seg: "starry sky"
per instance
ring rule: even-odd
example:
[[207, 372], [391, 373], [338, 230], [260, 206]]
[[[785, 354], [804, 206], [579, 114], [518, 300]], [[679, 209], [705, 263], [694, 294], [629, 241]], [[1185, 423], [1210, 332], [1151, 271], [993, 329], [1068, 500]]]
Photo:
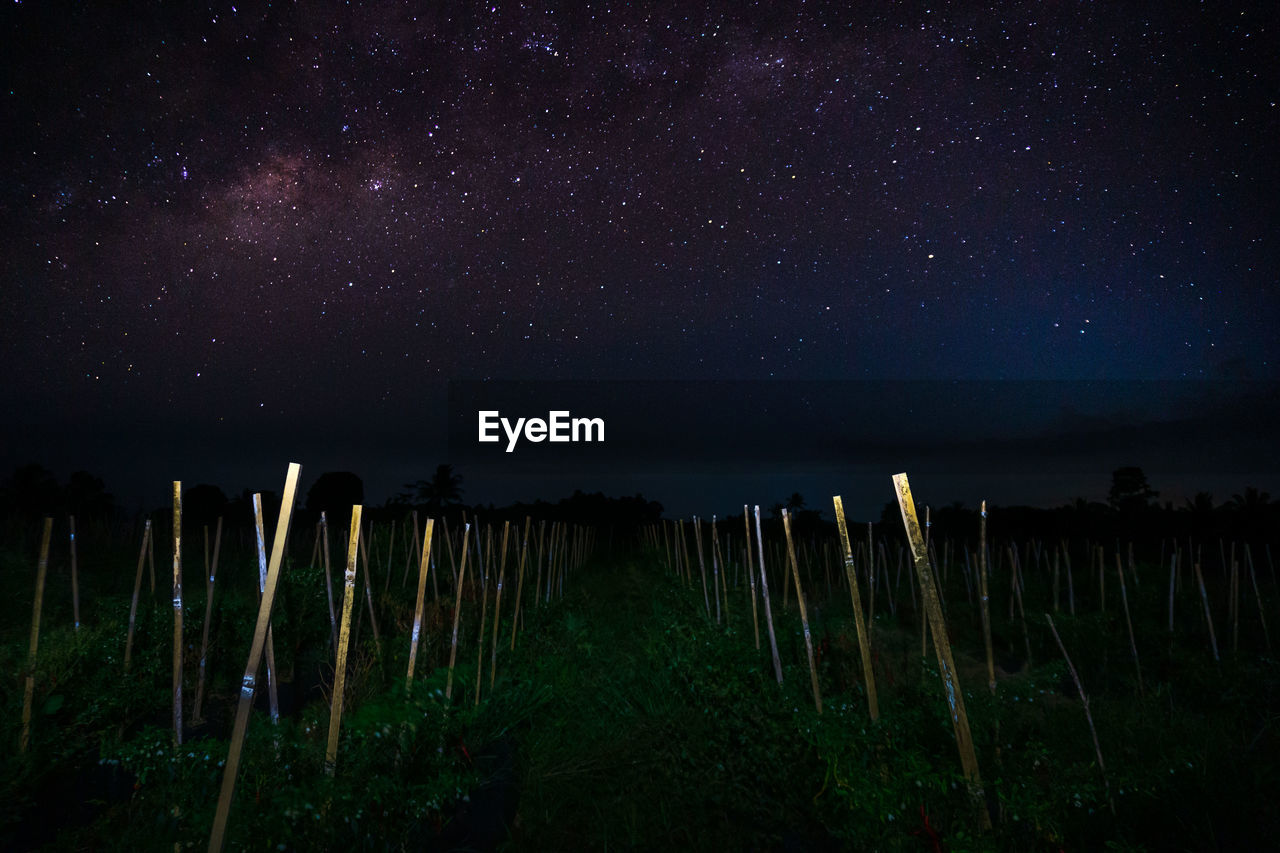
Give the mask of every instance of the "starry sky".
[[[1219, 396], [1222, 382], [1266, 398], [1277, 370], [1280, 113], [1279, 13], [1273, 3], [755, 3], [45, 3], [26, 0], [0, 12], [0, 350], [9, 415], [0, 462], [42, 461], [57, 472], [87, 466], [123, 492], [162, 496], [169, 479], [277, 489], [286, 462], [361, 472], [374, 502], [447, 460], [447, 382], [494, 380], [831, 382], [910, 380], [974, 382], [1162, 380]], [[532, 498], [540, 486], [473, 472], [468, 499]], [[644, 493], [683, 510], [703, 487], [651, 481]], [[1112, 406], [1083, 414], [1140, 428], [1146, 418], [1187, 416]], [[1061, 399], [1044, 404], [1041, 436], [1062, 436]], [[1105, 492], [1109, 464], [1133, 460], [1128, 451], [1097, 455], [1096, 492]], [[1016, 465], [1002, 483], [1012, 502], [1031, 494]], [[797, 445], [820, 430], [802, 419], [786, 427]], [[794, 490], [778, 479], [771, 494], [738, 498], [769, 504]]]

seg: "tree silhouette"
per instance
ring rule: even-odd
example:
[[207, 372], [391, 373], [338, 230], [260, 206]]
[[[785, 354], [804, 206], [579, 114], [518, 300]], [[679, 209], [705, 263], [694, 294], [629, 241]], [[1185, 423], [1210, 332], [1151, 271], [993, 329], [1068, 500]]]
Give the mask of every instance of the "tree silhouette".
[[320, 512], [325, 512], [330, 529], [342, 531], [349, 529], [352, 505], [364, 504], [364, 492], [362, 479], [352, 472], [326, 472], [320, 475], [308, 491], [305, 506], [306, 510], [318, 517]]
[[1159, 494], [1150, 487], [1145, 474], [1140, 467], [1130, 466], [1116, 469], [1112, 474], [1112, 482], [1108, 495], [1108, 501], [1112, 507], [1123, 512], [1139, 511], [1148, 508], [1152, 500]]
[[430, 480], [420, 480], [412, 484], [406, 484], [406, 488], [414, 490], [418, 498], [431, 514], [441, 514], [459, 502], [463, 493], [461, 486], [463, 478], [454, 472], [452, 464], [440, 464]]

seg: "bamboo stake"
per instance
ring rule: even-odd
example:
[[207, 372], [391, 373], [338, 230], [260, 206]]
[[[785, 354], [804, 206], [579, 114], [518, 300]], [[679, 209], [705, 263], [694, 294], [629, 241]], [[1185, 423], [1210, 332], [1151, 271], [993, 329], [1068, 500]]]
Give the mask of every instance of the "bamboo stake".
[[904, 472], [892, 477], [920, 585], [922, 599], [934, 638], [934, 646], [952, 720], [963, 769], [971, 798], [979, 810], [980, 824], [983, 830], [989, 829], [991, 825], [963, 696], [956, 671], [946, 627], [914, 505], [907, 476]]
[[874, 722], [878, 720], [878, 700], [867, 628], [862, 615], [862, 606], [852, 550], [841, 496], [833, 496], [833, 501], [839, 536], [844, 553], [844, 569], [849, 588], [859, 643], [870, 718]]
[[1238, 654], [1239, 601], [1239, 580], [1238, 563], [1234, 557], [1234, 544], [1233, 542], [1230, 578], [1231, 602], [1232, 634], [1232, 655]]
[[797, 602], [801, 618], [811, 680], [812, 691], [817, 712], [822, 714], [822, 704], [810, 630], [803, 591], [800, 584], [799, 571], [792, 539], [790, 523], [790, 515], [785, 507], [782, 512], [787, 548], [788, 558], [797, 591]]
[[713, 572], [715, 583], [715, 591], [717, 603], [716, 616], [718, 625], [721, 621], [721, 598], [723, 586], [724, 605], [723, 612], [724, 621], [728, 623], [728, 605], [726, 581], [722, 576], [720, 556], [715, 514], [711, 521]]
[[[267, 569], [267, 558], [265, 546], [264, 519], [260, 492], [252, 496], [252, 502], [255, 519], [255, 532], [259, 571], [259, 582], [258, 586], [259, 600], [265, 588]], [[271, 622], [268, 620], [265, 647], [265, 658], [266, 662], [269, 705], [272, 724], [277, 725], [279, 720], [278, 697], [276, 681], [277, 675], [274, 658], [273, 632]]]
[[986, 536], [986, 526], [987, 516], [986, 501], [982, 499], [980, 512], [979, 579], [981, 618], [986, 656], [989, 690], [994, 694], [996, 690], [990, 620], [988, 566]]
[[26, 752], [29, 741], [39, 634], [44, 588], [47, 571], [49, 548], [51, 539], [53, 520], [50, 516], [45, 518], [37, 567], [37, 575], [33, 606], [33, 614], [25, 681], [22, 726], [18, 750], [21, 755]]
[[1171, 643], [1174, 630], [1174, 597], [1177, 560], [1179, 549], [1175, 547], [1170, 557], [1169, 589], [1168, 598], [1168, 629]]
[[[483, 654], [485, 647], [487, 608], [488, 597], [486, 584], [482, 582], [480, 592], [482, 600], [482, 609], [481, 620], [477, 637], [477, 670], [476, 674], [474, 706], [478, 708], [480, 697], [483, 668]], [[483, 578], [483, 566], [492, 564], [491, 558], [484, 563], [477, 563], [477, 569]], [[480, 548], [477, 534], [477, 554], [480, 555]], [[490, 542], [492, 536], [488, 536]]]
[[1075, 614], [1075, 603], [1073, 577], [1069, 553], [1064, 540], [1063, 547], [1063, 560], [1066, 571], [1068, 594], [1069, 612], [1073, 617]]
[[131, 603], [129, 618], [129, 625], [124, 660], [124, 669], [127, 673], [130, 667], [132, 646], [135, 626], [137, 607], [143, 573], [144, 564], [151, 538], [152, 528], [151, 520], [147, 519], [145, 523], [143, 540], [140, 550]]
[[1076, 670], [1058, 633], [1050, 615], [1046, 613], [1045, 617], [1056, 642], [1064, 656], [1074, 683], [1077, 688], [1082, 704], [1095, 749], [1095, 753], [1107, 796], [1110, 809], [1114, 816], [1115, 810], [1114, 801], [1111, 796], [1109, 784], [1099, 742], [1089, 706], [1089, 699], [1084, 690], [1082, 683]]
[[268, 574], [266, 589], [260, 602], [256, 624], [242, 685], [228, 756], [225, 764], [219, 800], [208, 847], [209, 853], [220, 853], [223, 846], [229, 811], [234, 792], [239, 763], [256, 685], [257, 674], [265, 643], [268, 624], [278, 581], [301, 466], [297, 463], [290, 463], [288, 470]]
[[1130, 644], [1136, 671], [1140, 698], [1145, 695], [1144, 687], [1138, 652], [1127, 600], [1127, 592], [1120, 555], [1117, 551], [1116, 558], [1116, 566], [1119, 579], [1122, 605], [1128, 630]]
[[761, 526], [759, 505], [755, 505], [754, 509], [757, 549], [760, 570], [761, 594], [764, 606], [766, 626], [769, 639], [776, 680], [780, 686], [783, 682], [783, 676], [775, 633], [773, 626], [765, 565]]
[[1198, 560], [1194, 565], [1194, 568], [1201, 596], [1209, 631], [1212, 652], [1215, 662], [1220, 661], [1211, 612], [1203, 579], [1200, 568], [1200, 564]]
[[79, 598], [75, 515], [70, 515], [69, 520], [69, 540], [71, 579], [73, 606], [73, 617], [74, 629], [77, 633], [80, 628], [80, 617]]
[[496, 676], [496, 658], [498, 643], [498, 636], [501, 611], [500, 607], [505, 573], [505, 566], [508, 554], [508, 538], [510, 530], [510, 520], [504, 521], [495, 604], [495, 616], [493, 624], [492, 641], [490, 687], [492, 692]]
[[[697, 553], [702, 582], [702, 588], [704, 595], [704, 603], [707, 617], [710, 618], [710, 602], [707, 589], [707, 582], [700, 529], [700, 523], [699, 519], [695, 514], [693, 521], [695, 540], [695, 546]], [[717, 594], [717, 623], [719, 620], [719, 599]]]
[[360, 559], [366, 604], [370, 617], [375, 646], [375, 652], [380, 655], [380, 637], [374, 609], [370, 581], [370, 563], [368, 551], [365, 541], [361, 540], [361, 547]]
[[323, 558], [329, 616], [331, 628], [331, 649], [336, 658], [338, 643], [338, 630], [333, 593], [328, 529], [326, 513], [322, 510], [320, 520], [323, 542]]
[[208, 546], [208, 530], [206, 525], [204, 529], [206, 550], [206, 567], [207, 573], [205, 618], [203, 623], [201, 651], [198, 680], [192, 719], [193, 724], [203, 723], [202, 706], [204, 696], [206, 667], [216, 574], [219, 557], [222, 526], [222, 517], [217, 520], [212, 563], [207, 562]]
[[[428, 575], [435, 518], [428, 517], [426, 521], [424, 541], [420, 550], [418, 587], [415, 602], [415, 615], [411, 638], [411, 642], [406, 680], [406, 693], [411, 694], [415, 671], [416, 659], [421, 631], [427, 575]], [[416, 513], [415, 515], [415, 543], [416, 539]]]
[[461, 561], [456, 588], [451, 650], [446, 687], [446, 699], [451, 699], [453, 679], [457, 650], [459, 625], [467, 556], [469, 550], [466, 546], [466, 537], [470, 529], [470, 524], [465, 522], [462, 540], [463, 544]]
[[361, 532], [362, 505], [353, 505], [344, 583], [342, 616], [338, 647], [325, 762], [325, 774], [332, 777], [335, 771], [341, 720], [343, 713], [348, 650], [350, 642], [351, 628], [350, 621], [353, 608], [355, 579], [357, 570], [358, 542]]
[[182, 708], [183, 654], [183, 619], [181, 545], [181, 518], [182, 504], [181, 481], [173, 481], [173, 596], [172, 600], [174, 617], [173, 630], [173, 665], [172, 688], [174, 734], [174, 746], [181, 745], [183, 723]]
[[754, 640], [756, 650], [760, 650], [760, 638], [758, 618], [755, 576], [753, 570], [753, 564], [748, 507], [744, 503], [744, 521], [745, 571], [749, 581], [752, 607]]
[[523, 580], [529, 543], [529, 535], [531, 527], [531, 516], [526, 516], [522, 547], [519, 562], [516, 597], [514, 609], [510, 649], [514, 651], [516, 635], [520, 617], [522, 598]]

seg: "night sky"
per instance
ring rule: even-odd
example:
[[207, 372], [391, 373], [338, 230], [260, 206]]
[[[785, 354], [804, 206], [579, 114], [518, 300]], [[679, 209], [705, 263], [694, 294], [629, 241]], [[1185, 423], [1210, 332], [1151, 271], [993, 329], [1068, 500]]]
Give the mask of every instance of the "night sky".
[[[467, 501], [558, 498], [574, 487], [644, 493], [678, 512], [728, 511], [746, 501], [770, 504], [798, 489], [824, 507], [832, 490], [860, 495], [866, 515], [892, 497], [888, 477], [902, 469], [969, 505], [1103, 496], [1114, 466], [1143, 464], [1163, 498], [1209, 486], [1218, 497], [1276, 480], [1273, 452], [1201, 464], [1206, 441], [1265, 436], [1278, 419], [1256, 422], [1280, 377], [1277, 224], [1280, 220], [1280, 16], [1274, 3], [669, 3], [484, 3], [15, 3], [0, 10], [0, 349], [7, 414], [0, 464], [39, 461], [62, 475], [87, 467], [127, 501], [162, 500], [169, 480], [278, 490], [287, 462], [362, 474], [372, 504], [462, 453], [446, 444], [447, 381], [520, 380], [621, 380], [759, 381], [763, 393], [793, 381], [854, 382], [865, 391], [902, 379], [973, 382], [1048, 381], [1054, 392], [975, 408], [964, 416], [967, 447], [1028, 406], [1034, 417], [996, 474], [936, 462], [957, 425], [921, 402], [914, 448], [888, 441], [902, 426], [847, 412], [877, 451], [863, 460], [848, 442], [832, 465], [857, 480], [829, 484], [808, 454], [762, 475], [747, 450], [699, 480], [657, 477], [653, 466], [681, 440], [662, 427], [702, 420], [695, 408], [651, 411], [654, 443], [640, 479], [615, 464], [544, 479], [459, 465]], [[803, 448], [849, 432], [844, 425], [744, 407], [735, 416]], [[1063, 394], [1120, 380], [1163, 380], [1180, 402], [1164, 409], [1140, 398], [1072, 403]], [[1047, 445], [1077, 436], [1071, 481], [1048, 478]], [[1148, 428], [1193, 442], [1142, 455]]]

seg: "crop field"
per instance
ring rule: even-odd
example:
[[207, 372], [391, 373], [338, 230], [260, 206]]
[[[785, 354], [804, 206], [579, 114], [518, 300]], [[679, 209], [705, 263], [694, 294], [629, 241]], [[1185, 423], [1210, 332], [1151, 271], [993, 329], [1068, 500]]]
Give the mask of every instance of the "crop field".
[[318, 517], [293, 508], [298, 471], [291, 469], [277, 510], [255, 498], [253, 524], [184, 514], [181, 483], [171, 509], [133, 520], [14, 517], [2, 526], [0, 581], [7, 596], [0, 631], [0, 847], [15, 850], [1045, 850], [1269, 850], [1280, 831], [1280, 675], [1272, 647], [1280, 638], [1280, 590], [1266, 537], [1196, 537], [1183, 530], [1078, 529], [1054, 539], [1017, 527], [997, 509], [935, 515], [915, 502], [905, 474], [885, 486], [897, 518], [847, 520], [838, 496], [817, 511], [743, 506], [739, 515], [598, 526], [554, 514], [510, 516], [355, 506]]

